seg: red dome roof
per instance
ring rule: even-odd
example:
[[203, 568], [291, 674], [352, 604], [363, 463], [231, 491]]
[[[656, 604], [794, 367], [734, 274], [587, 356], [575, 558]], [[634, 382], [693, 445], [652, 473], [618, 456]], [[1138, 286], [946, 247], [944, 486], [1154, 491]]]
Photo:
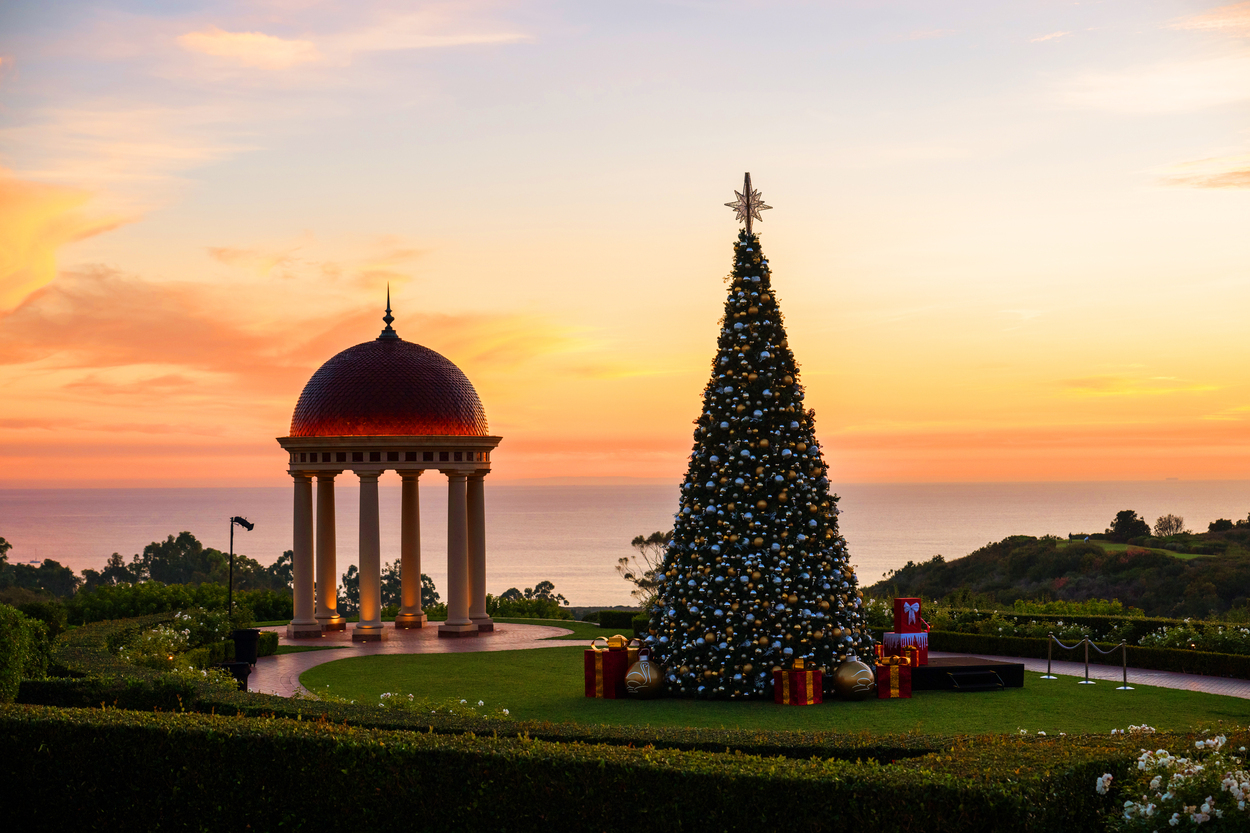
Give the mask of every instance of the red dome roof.
[[484, 409], [473, 386], [461, 370], [443, 356], [423, 346], [397, 338], [389, 328], [390, 334], [346, 349], [323, 364], [306, 385], [293, 412], [290, 437], [385, 436], [487, 436], [488, 428]]

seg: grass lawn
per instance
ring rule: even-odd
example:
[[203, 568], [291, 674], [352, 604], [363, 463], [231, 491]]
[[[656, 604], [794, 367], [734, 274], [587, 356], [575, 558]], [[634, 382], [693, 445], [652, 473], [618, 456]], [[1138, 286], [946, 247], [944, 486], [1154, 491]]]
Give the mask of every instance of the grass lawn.
[[1027, 672], [1025, 689], [962, 695], [944, 692], [917, 692], [911, 700], [851, 702], [834, 701], [815, 707], [783, 707], [761, 702], [714, 702], [668, 699], [647, 702], [602, 700], [584, 698], [581, 645], [501, 652], [413, 655], [386, 655], [336, 660], [305, 671], [299, 681], [311, 691], [324, 690], [363, 702], [376, 702], [382, 692], [410, 693], [420, 699], [441, 700], [452, 697], [485, 702], [488, 707], [507, 708], [516, 719], [624, 725], [894, 732], [912, 731], [937, 734], [1038, 732], [1101, 733], [1143, 722], [1163, 731], [1250, 721], [1250, 700], [1142, 686], [1131, 692], [1116, 691], [1114, 682], [1080, 687], [1075, 676], [1047, 682]]

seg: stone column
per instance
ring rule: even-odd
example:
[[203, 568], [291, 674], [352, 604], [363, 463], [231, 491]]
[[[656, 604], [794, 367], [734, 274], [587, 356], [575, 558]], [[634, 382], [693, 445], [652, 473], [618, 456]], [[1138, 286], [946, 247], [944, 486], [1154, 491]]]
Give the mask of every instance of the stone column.
[[486, 564], [484, 484], [485, 471], [475, 471], [467, 478], [467, 560], [470, 608], [469, 615], [472, 622], [478, 626], [479, 631], [489, 632], [494, 630], [494, 624], [486, 609]]
[[419, 491], [419, 471], [399, 472], [401, 479], [401, 543], [400, 547], [401, 585], [401, 608], [395, 619], [394, 628], [401, 629], [423, 627], [428, 618], [422, 609], [421, 596], [421, 569]]
[[314, 574], [312, 482], [310, 475], [304, 472], [292, 472], [294, 490], [293, 561], [293, 597], [294, 617], [287, 627], [287, 638], [321, 637], [321, 628], [314, 615]]
[[319, 472], [317, 476], [316, 549], [316, 618], [324, 631], [341, 631], [346, 629], [346, 621], [337, 610], [337, 580], [335, 503], [334, 480], [338, 472]]
[[378, 487], [379, 471], [367, 472], [357, 472], [360, 482], [359, 525], [359, 621], [353, 630], [352, 642], [381, 641], [386, 638], [381, 621], [381, 566]]
[[447, 471], [448, 482], [447, 563], [448, 578], [447, 585], [447, 621], [439, 628], [438, 637], [465, 637], [478, 635], [478, 628], [469, 618], [469, 591], [467, 575], [466, 474], [461, 471]]

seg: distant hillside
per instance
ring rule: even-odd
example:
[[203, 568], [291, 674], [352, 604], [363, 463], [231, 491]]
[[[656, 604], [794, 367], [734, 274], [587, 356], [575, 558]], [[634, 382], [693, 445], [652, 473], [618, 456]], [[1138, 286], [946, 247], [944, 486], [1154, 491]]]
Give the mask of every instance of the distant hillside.
[[1166, 539], [1135, 539], [1134, 544], [1015, 536], [985, 546], [964, 557], [946, 562], [940, 555], [920, 565], [912, 562], [867, 589], [868, 594], [880, 597], [898, 595], [941, 599], [959, 590], [989, 596], [1006, 605], [1018, 599], [1056, 599], [1060, 600], [1115, 599], [1144, 610], [1148, 616], [1201, 617], [1224, 614], [1231, 608], [1245, 608], [1250, 602], [1250, 532], [1239, 527], [1233, 531], [1177, 536]]

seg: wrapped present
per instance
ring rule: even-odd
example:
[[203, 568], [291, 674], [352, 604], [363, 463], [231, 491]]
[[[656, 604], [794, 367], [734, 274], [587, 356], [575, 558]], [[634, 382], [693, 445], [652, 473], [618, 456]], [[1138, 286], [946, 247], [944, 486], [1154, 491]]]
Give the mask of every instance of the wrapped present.
[[909, 633], [926, 632], [930, 629], [928, 623], [921, 617], [921, 599], [909, 597], [895, 597], [894, 602], [894, 632], [902, 634]]
[[616, 648], [611, 647], [610, 641], [601, 637], [592, 642], [592, 646], [584, 652], [585, 696], [593, 698], [622, 699], [626, 697], [626, 676], [629, 666], [629, 654], [626, 644]]
[[913, 665], [928, 665], [928, 632], [906, 633], [885, 632], [883, 636], [882, 642], [878, 647], [880, 651], [879, 656], [888, 655], [905, 655], [910, 651], [915, 651], [917, 659], [913, 660]]
[[890, 699], [911, 698], [911, 675], [912, 669], [906, 657], [886, 657], [882, 660], [895, 660], [886, 664], [879, 663], [876, 668], [877, 692], [879, 699]]
[[776, 703], [788, 705], [811, 705], [823, 703], [823, 671], [818, 668], [806, 668], [803, 659], [795, 659], [792, 669], [774, 669], [774, 697]]
[[636, 638], [629, 641], [626, 647], [628, 658], [628, 664], [630, 668], [641, 659], [640, 652], [642, 646], [640, 641]]

